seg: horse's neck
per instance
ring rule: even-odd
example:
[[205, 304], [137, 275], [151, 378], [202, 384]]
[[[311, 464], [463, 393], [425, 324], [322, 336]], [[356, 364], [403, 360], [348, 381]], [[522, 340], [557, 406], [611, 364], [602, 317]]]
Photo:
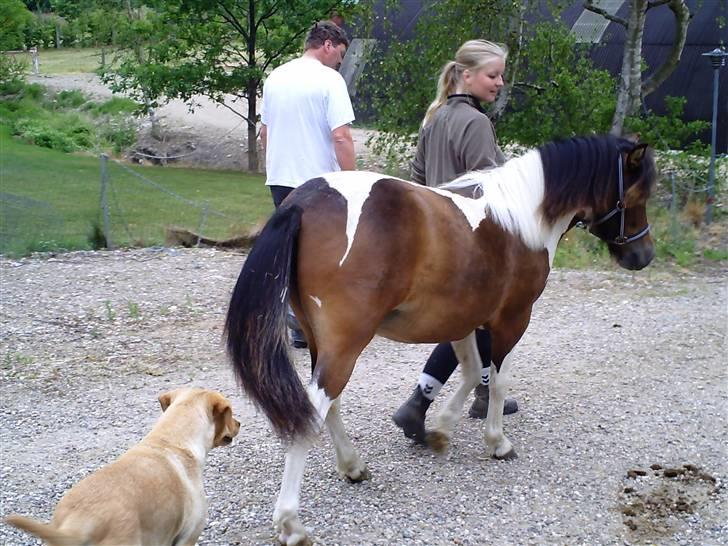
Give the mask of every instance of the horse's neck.
[[540, 209], [545, 193], [545, 183], [543, 167], [540, 154], [537, 150], [532, 150], [524, 155], [508, 162], [500, 168], [484, 173], [483, 188], [483, 195], [478, 201], [480, 206], [485, 207], [487, 213], [503, 228], [518, 235], [528, 247], [536, 250], [547, 249], [552, 262], [556, 245], [570, 223], [570, 217], [566, 215], [555, 222], [546, 222]]

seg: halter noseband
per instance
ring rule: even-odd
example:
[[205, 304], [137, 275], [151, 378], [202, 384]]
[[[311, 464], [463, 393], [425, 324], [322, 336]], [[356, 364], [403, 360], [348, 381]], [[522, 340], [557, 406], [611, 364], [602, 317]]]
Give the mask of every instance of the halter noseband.
[[624, 193], [623, 170], [621, 154], [618, 154], [618, 179], [619, 197], [614, 209], [601, 218], [590, 222], [591, 227], [599, 225], [607, 221], [617, 214], [620, 213], [620, 234], [612, 241], [600, 237], [606, 242], [618, 245], [625, 245], [641, 238], [648, 234], [650, 230], [649, 224], [636, 234], [629, 237], [625, 237], [625, 217], [626, 205], [624, 199]]

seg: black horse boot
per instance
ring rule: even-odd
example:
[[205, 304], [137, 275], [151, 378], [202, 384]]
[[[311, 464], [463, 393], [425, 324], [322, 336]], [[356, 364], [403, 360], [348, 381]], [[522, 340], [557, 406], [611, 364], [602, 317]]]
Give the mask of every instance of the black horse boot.
[[394, 423], [403, 430], [405, 437], [413, 439], [416, 443], [425, 445], [425, 415], [432, 401], [424, 396], [418, 384], [408, 400], [397, 410], [393, 416]]
[[[489, 390], [488, 386], [480, 384], [475, 388], [475, 398], [468, 412], [469, 418], [482, 419], [486, 418], [488, 409], [489, 399]], [[503, 414], [507, 415], [515, 413], [518, 411], [518, 405], [515, 399], [506, 398], [504, 402], [504, 409]]]

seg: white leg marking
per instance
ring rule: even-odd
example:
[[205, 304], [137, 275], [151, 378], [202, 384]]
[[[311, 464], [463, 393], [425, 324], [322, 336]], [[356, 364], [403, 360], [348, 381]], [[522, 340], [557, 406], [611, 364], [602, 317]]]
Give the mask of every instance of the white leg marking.
[[322, 307], [322, 303], [321, 299], [315, 296], [311, 295], [309, 295], [309, 298], [320, 308]]
[[[274, 526], [279, 533], [278, 537], [280, 542], [289, 546], [306, 543], [307, 537], [307, 531], [300, 521], [298, 515], [300, 492], [307, 456], [313, 442], [313, 438], [300, 438], [293, 442], [286, 454], [285, 465], [280, 492], [275, 507], [273, 519]], [[312, 383], [307, 388], [310, 399], [318, 415], [319, 430], [327, 415], [332, 403], [324, 391]]]
[[512, 445], [503, 432], [503, 411], [504, 403], [508, 389], [510, 376], [510, 367], [514, 350], [512, 350], [505, 358], [500, 368], [500, 372], [497, 372], [495, 366], [491, 366], [491, 370], [489, 388], [489, 403], [485, 426], [485, 442], [487, 447], [490, 452], [497, 457], [502, 457], [509, 453], [512, 449]]
[[481, 378], [482, 362], [478, 350], [474, 331], [462, 340], [451, 342], [461, 367], [463, 381], [457, 390], [446, 402], [442, 410], [437, 414], [435, 429], [449, 438], [455, 426], [461, 415], [464, 404], [469, 394], [479, 383]]
[[368, 471], [358, 452], [354, 447], [345, 429], [339, 412], [340, 402], [340, 397], [333, 402], [326, 419], [326, 424], [336, 451], [337, 469], [339, 475], [352, 481], [360, 481], [369, 477]]

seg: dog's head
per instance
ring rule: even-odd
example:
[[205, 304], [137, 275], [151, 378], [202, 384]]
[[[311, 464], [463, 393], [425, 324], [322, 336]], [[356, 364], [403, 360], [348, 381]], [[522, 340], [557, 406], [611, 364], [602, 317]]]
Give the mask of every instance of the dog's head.
[[198, 389], [181, 388], [161, 394], [158, 398], [163, 412], [178, 400], [184, 404], [183, 399], [188, 399], [195, 404], [203, 404], [215, 427], [212, 447], [228, 446], [239, 432], [240, 424], [232, 415], [232, 407], [230, 401], [217, 391]]
[[227, 446], [232, 442], [233, 438], [239, 434], [240, 424], [232, 415], [232, 406], [228, 399], [223, 396], [219, 393], [214, 391], [207, 391], [208, 402], [211, 409], [213, 420], [215, 424], [215, 433], [213, 443], [213, 447]]

